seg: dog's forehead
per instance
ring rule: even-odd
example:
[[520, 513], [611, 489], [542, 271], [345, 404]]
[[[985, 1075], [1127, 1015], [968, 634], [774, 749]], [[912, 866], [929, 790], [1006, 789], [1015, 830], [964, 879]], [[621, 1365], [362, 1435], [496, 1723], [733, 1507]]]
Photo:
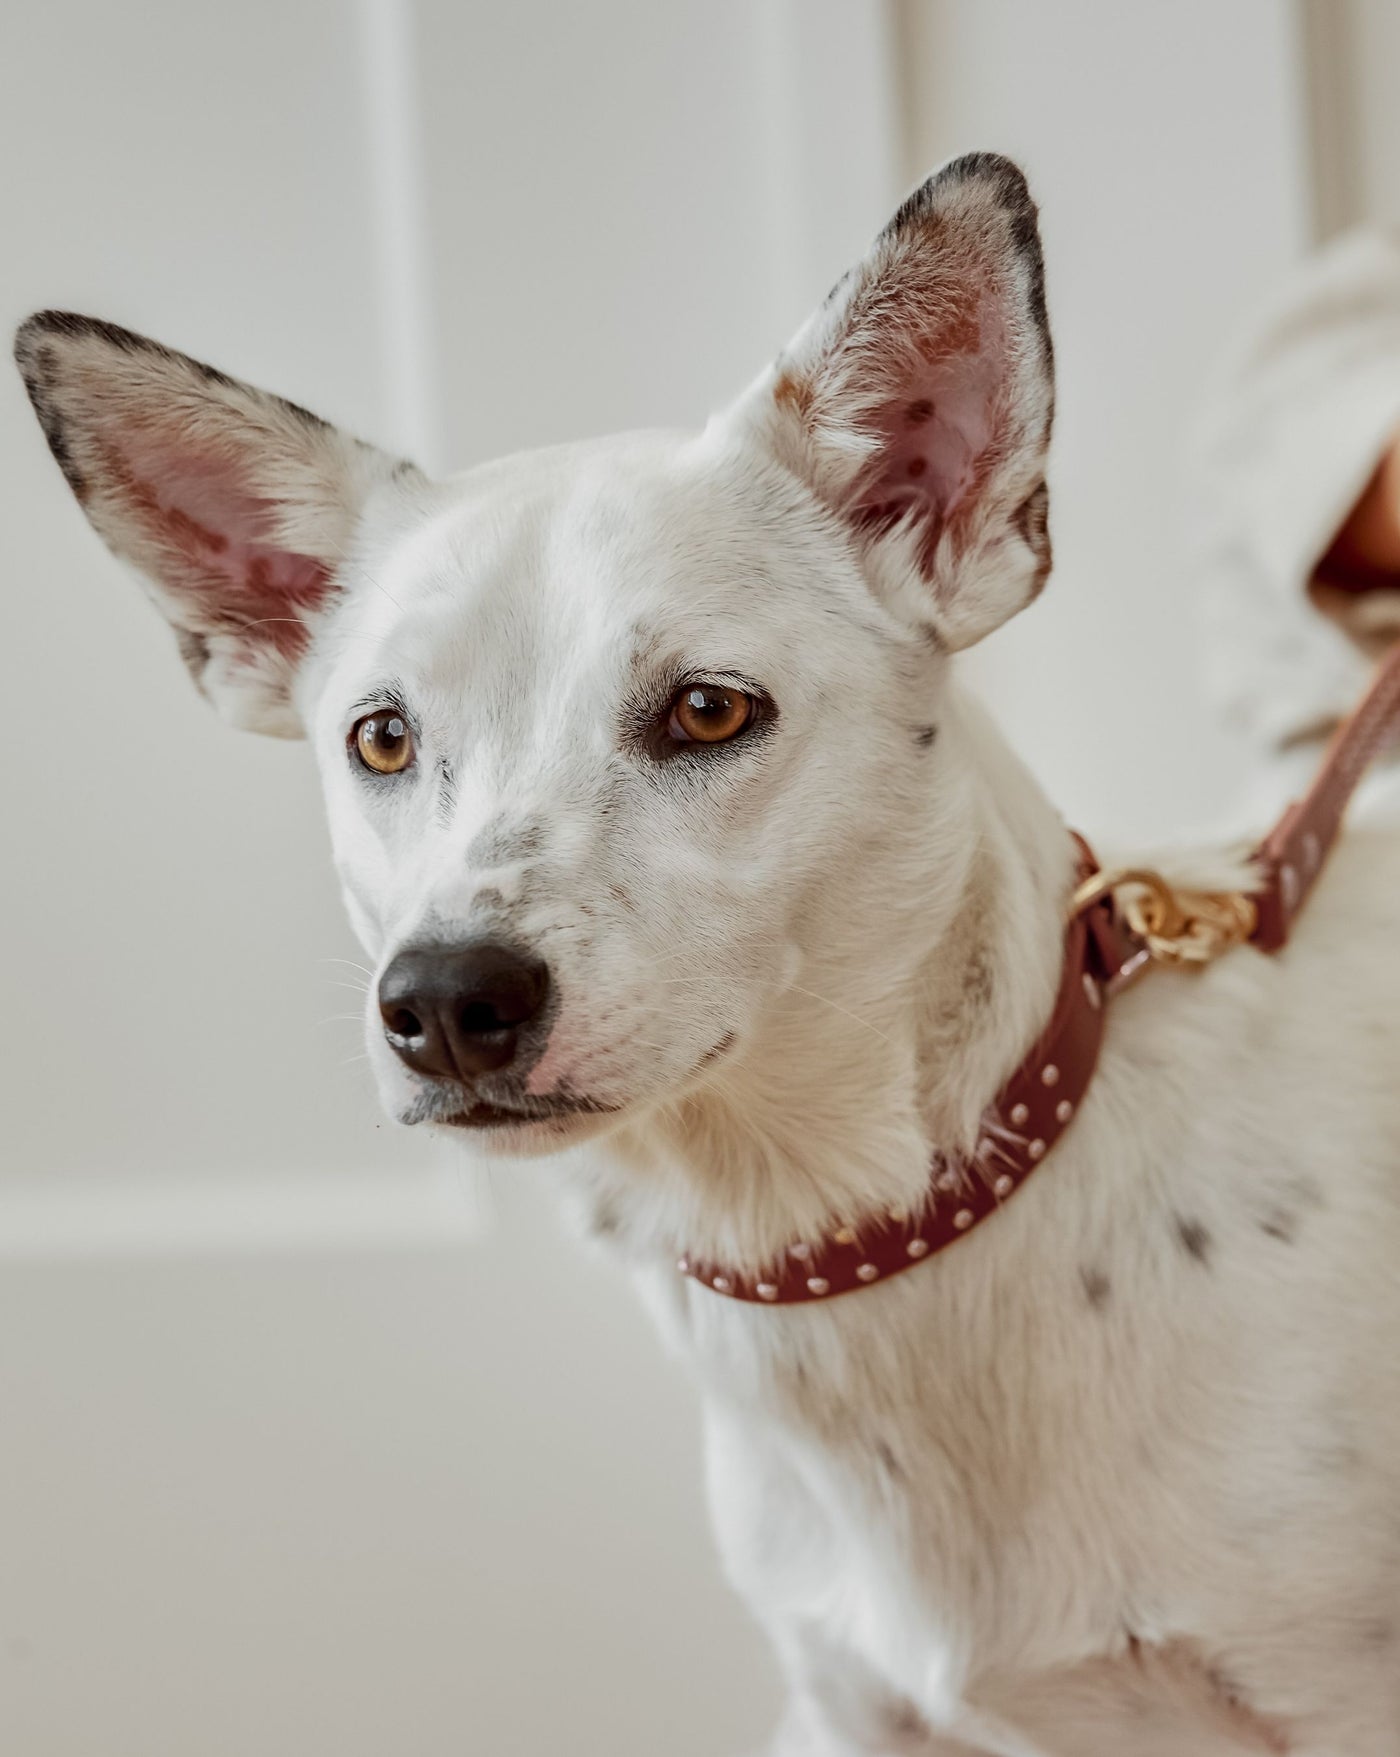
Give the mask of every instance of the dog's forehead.
[[814, 514], [793, 482], [768, 480], [753, 461], [702, 436], [646, 432], [499, 459], [443, 486], [441, 502], [379, 551], [366, 553], [351, 615], [353, 638], [345, 644], [345, 670], [375, 668], [444, 688], [523, 669], [575, 675], [599, 667], [615, 671], [649, 652], [677, 657], [690, 642], [715, 646], [718, 664], [743, 656], [723, 653], [726, 638], [761, 654], [766, 642], [788, 648], [801, 601], [817, 595], [826, 614], [843, 598], [854, 618], [867, 618], [871, 606], [863, 590], [812, 570]]
[[451, 483], [444, 506], [394, 552], [392, 584], [407, 610], [402, 635], [411, 640], [419, 623], [440, 635], [445, 624], [472, 624], [482, 638], [510, 623], [570, 637], [605, 620], [626, 618], [649, 599], [662, 600], [668, 573], [685, 566], [697, 540], [738, 515], [738, 509], [718, 506], [715, 483], [684, 440], [650, 435], [617, 438], [499, 460]]

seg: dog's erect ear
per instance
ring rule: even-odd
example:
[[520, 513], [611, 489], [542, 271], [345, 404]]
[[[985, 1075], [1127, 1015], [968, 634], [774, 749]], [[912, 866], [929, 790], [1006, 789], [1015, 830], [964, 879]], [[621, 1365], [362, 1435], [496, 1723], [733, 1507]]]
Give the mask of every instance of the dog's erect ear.
[[1046, 316], [1036, 210], [1020, 170], [999, 155], [975, 154], [948, 163], [904, 203], [861, 263], [847, 275], [740, 405], [739, 412], [858, 538], [876, 587], [953, 648], [970, 645], [1034, 598], [1050, 569], [1045, 461], [1053, 408], [1052, 350]]
[[112, 549], [143, 572], [199, 687], [231, 722], [287, 737], [301, 734], [290, 688], [318, 617], [326, 610], [360, 511], [378, 485], [412, 471], [296, 406], [111, 324], [50, 311], [30, 318], [18, 331], [15, 355], [51, 450], [91, 523]]

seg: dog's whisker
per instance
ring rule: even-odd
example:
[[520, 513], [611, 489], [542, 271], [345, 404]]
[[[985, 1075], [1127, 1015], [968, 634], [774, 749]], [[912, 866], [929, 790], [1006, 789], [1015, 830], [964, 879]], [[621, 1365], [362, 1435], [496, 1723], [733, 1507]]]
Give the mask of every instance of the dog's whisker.
[[893, 1040], [882, 1030], [850, 1009], [831, 999], [797, 983], [791, 983], [787, 986], [792, 990], [831, 1008], [866, 1029], [885, 1042], [892, 1044]]
[[393, 596], [377, 577], [373, 575], [342, 546], [329, 539], [327, 545], [337, 557], [341, 565], [353, 568], [355, 575], [377, 590], [402, 613], [405, 609], [401, 602]]
[[324, 963], [342, 964], [363, 972], [368, 979], [372, 980], [374, 975], [373, 970], [355, 960], [342, 957], [326, 957], [317, 961]]

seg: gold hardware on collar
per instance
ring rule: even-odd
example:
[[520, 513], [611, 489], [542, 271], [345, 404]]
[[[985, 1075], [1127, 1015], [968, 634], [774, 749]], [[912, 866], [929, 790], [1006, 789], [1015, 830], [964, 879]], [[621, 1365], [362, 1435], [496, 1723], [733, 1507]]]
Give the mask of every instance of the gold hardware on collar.
[[1110, 896], [1130, 932], [1142, 941], [1153, 961], [1172, 966], [1204, 965], [1252, 937], [1258, 916], [1254, 900], [1244, 892], [1203, 892], [1173, 886], [1162, 874], [1150, 869], [1122, 869], [1092, 874], [1076, 888], [1070, 912], [1075, 916]]

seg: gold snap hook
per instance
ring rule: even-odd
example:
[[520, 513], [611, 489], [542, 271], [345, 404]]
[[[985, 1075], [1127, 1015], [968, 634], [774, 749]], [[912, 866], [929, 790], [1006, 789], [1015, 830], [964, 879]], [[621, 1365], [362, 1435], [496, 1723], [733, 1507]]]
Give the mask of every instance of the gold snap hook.
[[1243, 892], [1204, 892], [1175, 887], [1161, 874], [1152, 869], [1126, 868], [1092, 874], [1078, 886], [1072, 898], [1071, 915], [1077, 915], [1108, 897], [1132, 933], [1142, 941], [1153, 961], [1177, 967], [1205, 965], [1252, 936], [1258, 915], [1253, 898]]

